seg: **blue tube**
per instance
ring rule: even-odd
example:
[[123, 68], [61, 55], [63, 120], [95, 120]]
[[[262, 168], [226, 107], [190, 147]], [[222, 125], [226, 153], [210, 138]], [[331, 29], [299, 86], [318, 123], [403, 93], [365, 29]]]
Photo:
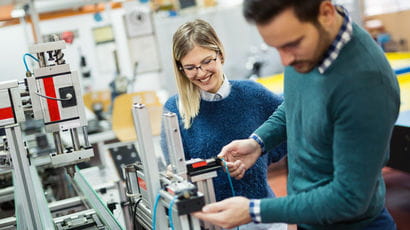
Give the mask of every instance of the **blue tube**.
[[223, 165], [224, 163], [225, 170], [227, 174], [230, 186], [232, 192], [232, 196], [236, 196], [232, 181], [227, 165], [226, 161], [223, 159], [222, 158]]
[[23, 56], [23, 62], [25, 66], [26, 71], [29, 72], [29, 70], [26, 60], [26, 56], [30, 56], [32, 58], [36, 61], [39, 62], [39, 60], [31, 54], [29, 53], [25, 53]]
[[156, 230], [156, 212], [159, 201], [161, 197], [159, 193], [158, 193], [155, 200], [154, 206], [152, 212], [153, 212], [152, 215], [152, 229], [155, 230]]
[[[228, 178], [232, 193], [232, 196], [236, 196], [232, 181], [227, 165], [226, 161], [222, 158], [222, 161], [224, 165], [225, 170], [227, 174]], [[239, 226], [235, 229], [239, 230]]]
[[174, 196], [170, 203], [168, 210], [169, 222], [169, 223], [171, 230], [174, 230], [173, 217], [173, 213], [172, 208], [173, 210], [173, 204], [174, 204], [178, 197], [179, 196]]

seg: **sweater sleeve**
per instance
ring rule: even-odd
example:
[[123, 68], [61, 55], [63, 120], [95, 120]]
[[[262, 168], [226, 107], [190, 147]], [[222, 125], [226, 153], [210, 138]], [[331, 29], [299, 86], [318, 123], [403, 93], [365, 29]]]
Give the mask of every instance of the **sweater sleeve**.
[[265, 150], [270, 151], [275, 147], [281, 143], [286, 140], [286, 127], [285, 100], [277, 109], [269, 118], [269, 119], [262, 124], [255, 132], [263, 141], [265, 145]]
[[[257, 94], [253, 96], [258, 99], [258, 108], [260, 109], [263, 120], [267, 120], [278, 108], [283, 102], [283, 97], [279, 96], [258, 83], [251, 82], [256, 85], [256, 90], [251, 93]], [[269, 151], [266, 152], [267, 156], [267, 164], [269, 165], [274, 162], [276, 162], [283, 158], [287, 153], [287, 149], [286, 142], [283, 142], [277, 146]]]
[[[267, 152], [268, 158], [267, 157], [268, 161], [267, 162], [269, 166], [272, 162], [276, 162], [283, 158], [287, 153], [287, 145], [286, 141], [284, 141], [278, 145], [273, 149]], [[269, 100], [266, 104], [270, 106], [263, 106], [266, 108], [268, 116], [267, 115], [268, 119], [278, 108], [283, 102], [283, 97], [277, 95], [270, 91], [269, 92], [269, 96], [270, 94]]]
[[286, 141], [277, 146], [266, 154], [268, 154], [268, 165], [271, 165], [269, 164], [277, 162], [280, 160], [285, 156], [286, 156], [287, 152], [287, 145]]
[[[399, 99], [390, 89], [379, 82], [369, 82], [367, 87], [357, 88], [343, 95], [342, 99], [334, 103], [335, 108], [333, 112], [334, 120], [333, 126], [334, 132], [332, 149], [333, 153], [333, 166], [334, 176], [332, 180], [312, 190], [285, 197], [274, 199], [262, 199], [261, 204], [261, 210], [262, 222], [281, 222], [315, 224], [326, 224], [357, 219], [367, 211], [374, 204], [370, 202], [376, 193], [384, 193], [380, 190], [385, 188], [378, 183], [383, 183], [381, 175], [381, 169], [386, 162], [390, 136], [399, 109]], [[281, 121], [280, 110], [272, 116], [268, 123], [264, 124], [258, 131], [265, 141], [273, 142], [279, 130], [272, 125]], [[375, 207], [377, 211], [380, 207]], [[383, 204], [383, 201], [377, 203]]]

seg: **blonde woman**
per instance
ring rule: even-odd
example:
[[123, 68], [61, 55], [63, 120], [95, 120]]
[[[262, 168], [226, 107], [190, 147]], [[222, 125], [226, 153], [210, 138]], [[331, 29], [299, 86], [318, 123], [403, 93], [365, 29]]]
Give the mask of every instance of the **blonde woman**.
[[[179, 119], [180, 128], [186, 159], [197, 158], [206, 159], [217, 156], [222, 147], [233, 140], [246, 138], [270, 116], [282, 102], [281, 98], [275, 95], [259, 84], [248, 80], [228, 80], [222, 69], [225, 59], [224, 49], [212, 26], [203, 20], [198, 19], [184, 24], [173, 35], [173, 61], [178, 94], [169, 98], [164, 106], [164, 110], [176, 113]], [[233, 185], [236, 195], [244, 196], [248, 198], [257, 198], [274, 197], [274, 194], [267, 182], [267, 171], [269, 163], [277, 161], [286, 154], [286, 149], [283, 144], [277, 148], [259, 159], [255, 165], [249, 169], [241, 180], [233, 180]], [[216, 198], [217, 201], [233, 196], [226, 173], [221, 169], [213, 180]], [[246, 226], [246, 229], [279, 229], [271, 227], [275, 225], [257, 225], [253, 226]], [[168, 159], [166, 147], [163, 137], [162, 146], [166, 158]]]

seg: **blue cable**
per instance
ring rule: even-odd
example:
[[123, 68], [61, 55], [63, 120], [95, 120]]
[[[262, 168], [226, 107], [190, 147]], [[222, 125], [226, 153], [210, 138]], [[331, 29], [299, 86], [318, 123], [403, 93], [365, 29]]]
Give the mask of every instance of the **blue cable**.
[[32, 58], [36, 61], [39, 62], [39, 60], [31, 54], [29, 53], [25, 53], [23, 56], [23, 62], [25, 66], [27, 72], [29, 72], [29, 70], [26, 60], [26, 56], [30, 56]]
[[236, 196], [232, 181], [227, 165], [226, 161], [223, 158], [221, 159], [224, 165], [225, 169], [225, 171], [227, 174], [230, 186], [232, 192], [232, 196]]
[[161, 197], [160, 193], [158, 193], [155, 200], [154, 206], [152, 212], [153, 212], [152, 215], [152, 229], [155, 230], [156, 230], [156, 212], [159, 201]]
[[[179, 196], [174, 196], [170, 203], [168, 210], [169, 222], [169, 223], [171, 230], [174, 230], [173, 217], [173, 210], [172, 212], [173, 206], [174, 204], [178, 197]], [[158, 194], [155, 201], [153, 210], [152, 221], [153, 230], [156, 230], [156, 210], [161, 196]], [[221, 159], [224, 165], [228, 178], [232, 193], [233, 196], [236, 196], [235, 192], [231, 178], [227, 165], [226, 161], [223, 159]], [[236, 228], [239, 230], [239, 227]]]
[[[227, 174], [228, 178], [232, 193], [233, 196], [236, 196], [232, 181], [227, 165], [227, 163], [222, 157], [221, 159], [224, 165], [225, 171]], [[239, 226], [235, 229], [239, 230]]]
[[170, 203], [168, 210], [169, 222], [169, 223], [171, 230], [174, 230], [173, 217], [173, 213], [172, 208], [173, 210], [173, 204], [174, 204], [178, 197], [179, 196], [174, 196]]

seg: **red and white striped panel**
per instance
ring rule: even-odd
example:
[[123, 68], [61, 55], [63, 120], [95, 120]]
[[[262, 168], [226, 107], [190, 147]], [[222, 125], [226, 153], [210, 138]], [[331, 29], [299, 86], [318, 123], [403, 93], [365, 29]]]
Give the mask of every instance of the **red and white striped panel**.
[[8, 90], [0, 90], [0, 126], [2, 126], [15, 123], [14, 115], [12, 105], [11, 107], [10, 96]]

